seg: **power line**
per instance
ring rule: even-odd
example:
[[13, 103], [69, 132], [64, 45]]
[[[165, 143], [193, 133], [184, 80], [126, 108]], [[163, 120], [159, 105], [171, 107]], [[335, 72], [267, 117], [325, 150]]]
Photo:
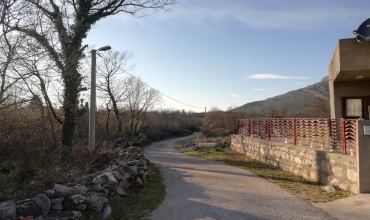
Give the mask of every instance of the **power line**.
[[[206, 107], [202, 107], [190, 105], [180, 101], [169, 96], [165, 94], [157, 89], [154, 88], [147, 83], [145, 82], [143, 82], [145, 85], [152, 89], [154, 89], [164, 96], [170, 99], [183, 105], [185, 105], [189, 107], [196, 108], [204, 108]], [[128, 75], [132, 77], [139, 78], [127, 72], [124, 72]]]

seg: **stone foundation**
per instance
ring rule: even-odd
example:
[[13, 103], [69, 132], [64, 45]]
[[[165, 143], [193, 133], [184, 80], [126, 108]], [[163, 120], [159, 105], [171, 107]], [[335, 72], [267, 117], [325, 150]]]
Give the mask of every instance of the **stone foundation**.
[[355, 156], [344, 155], [340, 152], [332, 152], [288, 144], [251, 137], [243, 135], [232, 135], [231, 140], [231, 148], [235, 151], [270, 165], [281, 168], [281, 169], [303, 177], [309, 180], [327, 185], [336, 186], [344, 190], [350, 191], [356, 194], [358, 193], [358, 182], [357, 161]]

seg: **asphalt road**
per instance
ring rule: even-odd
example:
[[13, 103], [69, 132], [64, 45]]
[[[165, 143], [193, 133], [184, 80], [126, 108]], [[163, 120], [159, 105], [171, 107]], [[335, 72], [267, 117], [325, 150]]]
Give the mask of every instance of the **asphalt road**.
[[156, 142], [145, 148], [144, 152], [147, 159], [158, 165], [165, 179], [166, 189], [167, 194], [164, 201], [152, 214], [150, 218], [154, 220], [185, 220], [202, 219], [209, 220], [213, 219], [222, 220], [230, 219], [234, 220], [239, 219], [255, 219], [259, 220], [272, 219], [301, 219], [333, 219], [330, 215], [315, 207], [305, 201], [301, 200], [277, 186], [245, 170], [230, 166], [220, 162], [208, 161], [187, 156], [177, 152], [172, 146], [176, 142], [187, 138], [178, 138], [161, 142]]

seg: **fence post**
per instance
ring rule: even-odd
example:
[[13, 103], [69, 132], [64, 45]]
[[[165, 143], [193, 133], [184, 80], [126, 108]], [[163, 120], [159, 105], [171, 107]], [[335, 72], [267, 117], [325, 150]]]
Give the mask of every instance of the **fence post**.
[[297, 122], [296, 118], [293, 118], [293, 131], [294, 145], [297, 145], [297, 129], [296, 122]]
[[269, 117], [268, 122], [268, 136], [269, 142], [271, 139], [271, 126], [270, 122], [271, 124], [271, 120]]
[[346, 138], [346, 123], [345, 119], [342, 118], [341, 120], [342, 132], [342, 149], [344, 152], [344, 154], [347, 154]]

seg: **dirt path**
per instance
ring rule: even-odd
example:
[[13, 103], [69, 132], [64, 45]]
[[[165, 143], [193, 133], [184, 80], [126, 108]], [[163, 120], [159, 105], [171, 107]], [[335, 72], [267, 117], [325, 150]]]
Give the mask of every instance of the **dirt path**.
[[187, 138], [179, 138], [166, 141], [154, 143], [145, 149], [145, 154], [147, 158], [159, 166], [165, 179], [166, 189], [167, 194], [163, 203], [152, 214], [151, 219], [156, 220], [174, 220], [211, 219], [261, 219], [332, 219], [332, 217], [324, 212], [308, 203], [299, 199], [275, 185], [244, 170], [213, 161], [208, 161], [187, 156], [179, 153], [173, 148], [173, 144], [178, 141], [186, 139]]

